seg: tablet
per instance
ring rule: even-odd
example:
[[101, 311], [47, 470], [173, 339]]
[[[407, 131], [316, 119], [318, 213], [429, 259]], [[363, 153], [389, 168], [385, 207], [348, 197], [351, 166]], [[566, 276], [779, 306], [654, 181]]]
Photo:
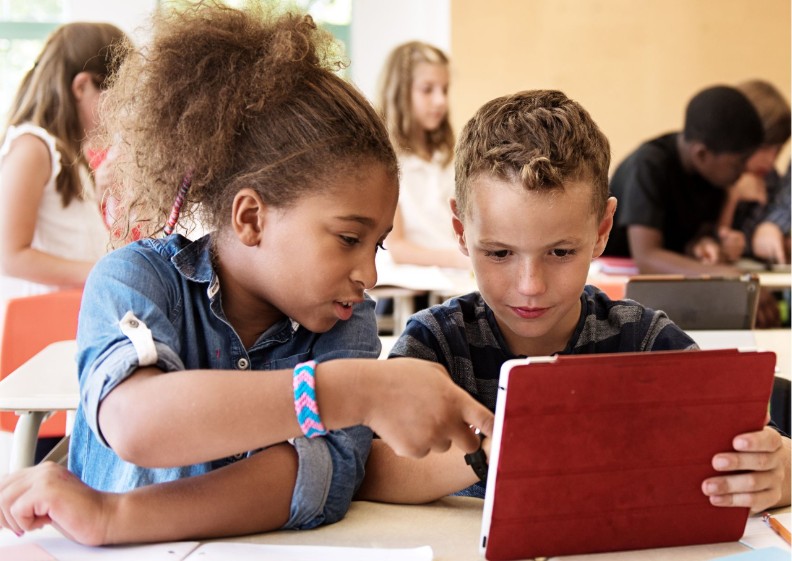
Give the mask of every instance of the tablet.
[[753, 329], [757, 313], [759, 290], [759, 278], [755, 275], [747, 274], [733, 277], [665, 275], [639, 275], [630, 278], [626, 284], [625, 297], [636, 301], [649, 308], [663, 311], [683, 330]]
[[480, 545], [484, 557], [494, 561], [720, 542], [741, 539], [749, 509], [713, 507], [700, 489], [703, 480], [718, 473], [710, 466], [714, 453], [731, 450], [735, 435], [762, 429], [773, 383], [775, 353], [726, 349], [560, 356], [509, 360], [501, 368]]

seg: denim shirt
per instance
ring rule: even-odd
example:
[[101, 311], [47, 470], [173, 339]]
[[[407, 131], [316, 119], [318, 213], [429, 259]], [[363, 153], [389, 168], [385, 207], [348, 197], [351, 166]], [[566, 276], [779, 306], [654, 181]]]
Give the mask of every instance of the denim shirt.
[[[81, 397], [70, 444], [69, 468], [87, 484], [99, 490], [122, 492], [144, 485], [202, 474], [236, 459], [230, 458], [187, 466], [168, 468], [143, 468], [124, 461], [109, 448], [99, 429], [98, 412], [101, 401], [119, 384], [142, 366], [155, 365], [164, 372], [198, 369], [250, 370], [261, 371], [292, 368], [304, 360], [324, 361], [341, 358], [378, 358], [380, 350], [373, 303], [370, 299], [356, 305], [351, 320], [338, 322], [329, 332], [316, 334], [287, 318], [272, 326], [247, 350], [224, 315], [218, 278], [212, 266], [210, 234], [193, 242], [179, 235], [139, 241], [109, 253], [96, 264], [87, 281], [79, 319], [77, 356]], [[372, 432], [362, 426], [336, 432], [348, 443], [350, 433], [355, 445], [353, 473], [346, 474], [359, 486]], [[332, 450], [325, 463], [338, 461]], [[129, 325], [136, 325], [137, 333], [130, 332]]]

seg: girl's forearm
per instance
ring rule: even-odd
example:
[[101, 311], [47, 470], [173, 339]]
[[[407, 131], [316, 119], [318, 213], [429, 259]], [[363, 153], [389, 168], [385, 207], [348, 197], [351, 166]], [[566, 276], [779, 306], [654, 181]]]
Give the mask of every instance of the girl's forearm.
[[109, 503], [107, 532], [104, 544], [111, 544], [216, 538], [270, 531], [282, 527], [288, 520], [297, 471], [297, 456], [293, 447], [285, 442], [258, 453], [251, 457], [203, 475], [162, 484], [151, 485], [111, 497]]

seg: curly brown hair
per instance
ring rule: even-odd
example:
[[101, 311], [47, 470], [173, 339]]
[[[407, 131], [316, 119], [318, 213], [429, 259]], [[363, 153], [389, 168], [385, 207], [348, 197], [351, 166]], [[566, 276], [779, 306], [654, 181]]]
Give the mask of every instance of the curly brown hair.
[[209, 1], [185, 8], [155, 14], [151, 42], [144, 50], [128, 52], [101, 106], [104, 129], [100, 142], [111, 142], [117, 152], [115, 174], [120, 182], [117, 196], [146, 236], [162, 232], [183, 176], [191, 173], [192, 181], [182, 213], [190, 217], [200, 208], [200, 222], [209, 229], [219, 229], [228, 223], [234, 196], [243, 186], [255, 189], [266, 203], [281, 208], [294, 204], [303, 194], [320, 192], [328, 180], [369, 162], [383, 164], [395, 180], [398, 174], [395, 154], [383, 123], [361, 93], [334, 73], [341, 65], [333, 58], [337, 45], [330, 34], [317, 28], [309, 15], [278, 12], [254, 2], [241, 11]]
[[461, 220], [467, 211], [471, 182], [483, 174], [490, 174], [499, 179], [522, 184], [526, 190], [562, 190], [569, 181], [586, 181], [593, 186], [593, 211], [599, 219], [604, 214], [609, 193], [608, 172], [610, 161], [610, 149], [608, 140], [584, 108], [561, 92], [554, 90], [529, 90], [494, 99], [483, 105], [463, 128], [456, 149], [455, 173], [456, 179], [455, 195]]
[[[392, 50], [387, 59], [379, 79], [378, 108], [389, 130], [393, 144], [400, 151], [413, 151], [412, 140], [412, 131], [416, 125], [412, 111], [412, 91], [415, 67], [420, 63], [438, 64], [446, 67], [450, 64], [447, 55], [435, 46], [419, 41], [413, 41], [398, 46]], [[427, 145], [431, 153], [438, 152], [443, 155], [443, 166], [452, 160], [455, 140], [448, 111], [437, 129], [425, 132]]]
[[31, 69], [27, 72], [19, 86], [9, 112], [8, 125], [13, 126], [28, 122], [42, 127], [55, 137], [57, 149], [61, 154], [62, 170], [56, 179], [56, 187], [65, 208], [74, 198], [83, 199], [83, 186], [79, 173], [80, 167], [88, 166], [81, 147], [85, 137], [85, 132], [79, 120], [76, 101], [72, 89], [72, 82], [79, 72], [89, 72], [97, 88], [105, 88], [107, 78], [114, 70], [120, 59], [114, 56], [113, 47], [128, 40], [125, 34], [117, 27], [107, 23], [85, 22], [74, 22], [62, 25], [50, 34]]

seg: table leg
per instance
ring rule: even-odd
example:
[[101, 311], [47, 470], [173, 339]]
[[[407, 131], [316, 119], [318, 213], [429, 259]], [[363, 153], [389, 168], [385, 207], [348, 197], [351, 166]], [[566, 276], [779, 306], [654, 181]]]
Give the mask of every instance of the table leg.
[[19, 417], [13, 436], [9, 473], [34, 464], [35, 452], [40, 426], [47, 412], [39, 411], [18, 412]]

